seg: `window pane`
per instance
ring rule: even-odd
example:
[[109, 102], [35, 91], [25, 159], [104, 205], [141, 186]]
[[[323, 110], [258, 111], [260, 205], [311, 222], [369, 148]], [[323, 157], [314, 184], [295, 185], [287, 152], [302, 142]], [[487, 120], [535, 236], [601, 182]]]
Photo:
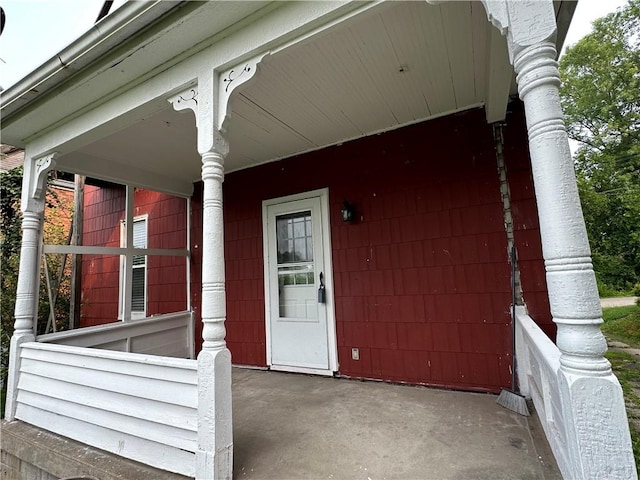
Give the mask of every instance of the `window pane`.
[[304, 238], [305, 236], [305, 225], [304, 218], [297, 218], [293, 220], [294, 228], [294, 237], [297, 238]]
[[133, 248], [147, 248], [147, 240], [146, 235], [147, 231], [146, 224], [146, 219], [138, 220], [133, 222]]
[[295, 247], [295, 252], [294, 259], [299, 262], [308, 260], [306, 249], [306, 242], [304, 238], [300, 239], [294, 239]]
[[145, 312], [145, 268], [134, 268], [132, 274], [132, 295], [131, 310], [137, 312]]
[[311, 212], [306, 211], [293, 214], [283, 215], [276, 217], [277, 260], [279, 264], [306, 261], [313, 261], [312, 248], [308, 248], [312, 245]]

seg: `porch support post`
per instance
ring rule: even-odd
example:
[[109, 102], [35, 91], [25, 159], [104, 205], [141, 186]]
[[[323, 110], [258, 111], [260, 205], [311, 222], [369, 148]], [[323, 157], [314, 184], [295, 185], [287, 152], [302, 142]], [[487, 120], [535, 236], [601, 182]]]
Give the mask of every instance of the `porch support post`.
[[552, 0], [524, 2], [485, 2], [491, 20], [507, 37], [510, 57], [515, 69], [520, 98], [524, 101], [534, 183], [540, 223], [541, 236], [551, 312], [557, 327], [557, 345], [561, 353], [558, 375], [569, 465], [561, 465], [564, 477], [587, 479], [625, 479], [636, 478], [629, 431], [621, 387], [604, 355], [608, 347], [600, 328], [602, 321], [600, 304], [586, 231], [578, 194], [572, 159], [559, 98], [560, 79], [555, 44], [556, 26]]
[[198, 357], [198, 380], [199, 384], [198, 411], [198, 449], [196, 457], [196, 478], [201, 479], [232, 479], [233, 448], [231, 381], [231, 356], [225, 341], [226, 330], [224, 324], [226, 317], [225, 278], [222, 191], [222, 185], [224, 174], [224, 158], [227, 152], [225, 142], [216, 131], [219, 140], [215, 142], [216, 147], [202, 154], [202, 178], [204, 183], [203, 204], [202, 283], [202, 305], [201, 314], [203, 325], [203, 345]]
[[218, 85], [219, 76], [213, 71], [203, 71], [199, 76], [196, 84], [169, 99], [175, 110], [192, 110], [196, 116], [198, 150], [202, 159], [203, 203], [202, 278], [201, 312], [203, 345], [198, 357], [198, 445], [196, 453], [196, 480], [231, 479], [233, 463], [232, 400], [231, 387], [231, 355], [226, 346], [225, 335], [226, 309], [222, 185], [224, 177], [224, 159], [228, 152], [228, 145], [217, 122], [220, 105], [220, 97]]
[[21, 202], [22, 220], [22, 236], [19, 272], [16, 296], [14, 331], [10, 342], [9, 365], [5, 414], [6, 420], [10, 421], [14, 420], [16, 411], [17, 387], [20, 367], [20, 346], [24, 343], [34, 341], [37, 327], [37, 311], [39, 287], [39, 277], [40, 247], [48, 172], [55, 167], [55, 153], [38, 158], [30, 158], [25, 160]]

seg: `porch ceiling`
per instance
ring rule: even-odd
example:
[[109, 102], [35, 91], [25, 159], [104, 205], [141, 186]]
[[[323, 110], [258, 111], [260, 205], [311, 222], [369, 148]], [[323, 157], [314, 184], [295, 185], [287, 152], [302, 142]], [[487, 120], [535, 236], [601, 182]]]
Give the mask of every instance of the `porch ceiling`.
[[[225, 169], [232, 171], [286, 157], [479, 105], [499, 111], [514, 91], [513, 71], [508, 62], [505, 41], [489, 23], [481, 2], [470, 1], [432, 5], [425, 2], [389, 2], [371, 9], [318, 35], [263, 60], [255, 77], [232, 95], [229, 106], [230, 118], [227, 136], [230, 146]], [[200, 179], [200, 158], [196, 150], [196, 129], [193, 113], [174, 112], [168, 105], [131, 126], [65, 155], [57, 161], [60, 168], [114, 181], [124, 181], [133, 170], [149, 181], [139, 186], [163, 190], [172, 182], [185, 186]]]

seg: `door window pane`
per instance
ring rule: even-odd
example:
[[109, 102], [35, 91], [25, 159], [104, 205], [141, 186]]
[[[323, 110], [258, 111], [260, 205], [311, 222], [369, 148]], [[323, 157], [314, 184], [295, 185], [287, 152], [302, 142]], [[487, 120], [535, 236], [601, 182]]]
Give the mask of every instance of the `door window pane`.
[[315, 283], [311, 211], [305, 211], [292, 214], [276, 216], [277, 262], [278, 287], [279, 295], [279, 313], [281, 318], [290, 318], [310, 320], [317, 318], [317, 295]]
[[313, 247], [311, 217], [311, 212], [307, 211], [286, 215], [276, 216], [277, 260], [278, 264], [301, 262], [309, 262], [313, 261]]

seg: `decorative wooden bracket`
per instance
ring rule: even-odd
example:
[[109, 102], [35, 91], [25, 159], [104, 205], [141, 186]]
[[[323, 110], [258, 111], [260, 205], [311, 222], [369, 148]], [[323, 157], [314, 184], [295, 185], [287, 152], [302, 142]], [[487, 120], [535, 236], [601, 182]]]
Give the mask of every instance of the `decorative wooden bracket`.
[[28, 186], [22, 192], [22, 197], [21, 210], [24, 212], [42, 212], [44, 206], [44, 202], [46, 191], [48, 172], [52, 170], [56, 165], [55, 158], [60, 153], [54, 152], [43, 156], [25, 161], [25, 178], [28, 179]]
[[228, 116], [228, 104], [231, 94], [236, 88], [249, 80], [255, 75], [258, 65], [269, 53], [262, 53], [232, 68], [220, 73], [218, 84], [218, 92], [219, 98], [218, 103], [217, 124], [222, 131], [224, 131], [225, 122]]
[[34, 198], [39, 200], [44, 198], [44, 196], [46, 189], [46, 184], [48, 172], [56, 166], [55, 157], [59, 155], [57, 151], [34, 160], [35, 169], [31, 178], [31, 184], [30, 195]]

